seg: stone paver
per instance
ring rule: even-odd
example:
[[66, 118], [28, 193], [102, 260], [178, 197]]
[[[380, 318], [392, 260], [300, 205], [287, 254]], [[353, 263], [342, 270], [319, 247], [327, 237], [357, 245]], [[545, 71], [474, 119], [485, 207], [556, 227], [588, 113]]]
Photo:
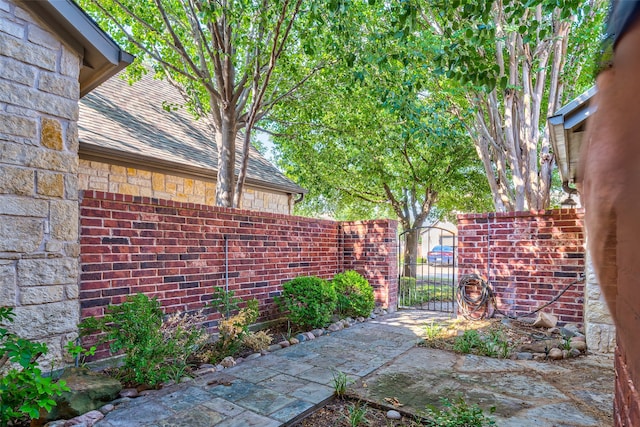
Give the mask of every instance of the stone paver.
[[546, 425], [596, 427], [603, 425], [584, 410], [589, 407], [604, 408], [611, 405], [613, 395], [602, 391], [601, 382], [610, 380], [613, 385], [613, 369], [609, 360], [592, 362], [594, 370], [603, 371], [602, 378], [581, 379], [579, 386], [569, 390], [559, 388], [545, 380], [544, 373], [559, 376], [572, 375], [571, 367], [539, 362], [500, 360], [474, 356], [463, 356], [438, 350], [415, 347], [429, 318], [437, 318], [437, 313], [421, 311], [403, 311], [363, 323], [250, 360], [220, 372], [211, 373], [185, 384], [180, 384], [119, 405], [95, 426], [100, 427], [151, 426], [176, 427], [182, 426], [225, 427], [272, 427], [287, 425], [323, 405], [333, 394], [333, 377], [338, 371], [346, 374], [352, 381], [348, 388], [351, 395], [385, 406], [385, 398], [394, 397], [404, 404], [402, 411], [417, 413], [429, 405], [439, 406], [441, 397], [462, 395], [471, 403], [476, 403], [485, 409], [494, 406], [497, 425], [503, 426], [538, 427]]

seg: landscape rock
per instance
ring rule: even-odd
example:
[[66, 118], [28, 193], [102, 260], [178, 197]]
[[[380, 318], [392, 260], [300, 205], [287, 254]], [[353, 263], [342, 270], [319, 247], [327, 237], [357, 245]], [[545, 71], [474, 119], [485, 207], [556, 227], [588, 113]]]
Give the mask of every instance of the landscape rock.
[[292, 344], [289, 341], [285, 340], [278, 343], [278, 344], [281, 348], [285, 348], [290, 346]]
[[575, 336], [575, 333], [572, 331], [568, 329], [563, 327], [564, 328], [559, 328], [559, 332], [563, 337], [570, 338]]
[[342, 329], [343, 329], [343, 325], [340, 323], [332, 323], [328, 328], [329, 331], [332, 332], [336, 332]]
[[558, 318], [551, 314], [543, 312], [539, 312], [537, 318], [533, 324], [534, 327], [549, 328], [554, 328], [558, 322]]
[[402, 418], [401, 414], [397, 411], [393, 410], [389, 410], [388, 412], [387, 410], [386, 417], [389, 419], [395, 420], [399, 420]]
[[301, 334], [297, 334], [295, 338], [299, 341], [297, 342], [304, 342], [308, 340], [308, 337], [303, 333], [299, 333]]
[[[283, 347], [279, 344], [272, 344], [266, 349], [270, 352], [276, 351], [281, 349]], [[288, 343], [287, 344], [288, 346]]]
[[563, 359], [563, 351], [558, 348], [553, 348], [549, 351], [548, 357], [552, 360], [559, 360]]
[[289, 343], [292, 345], [299, 344], [300, 341], [297, 338], [293, 337], [289, 339]]
[[202, 367], [192, 373], [196, 376], [200, 376], [215, 372], [216, 372], [216, 368], [213, 366], [209, 367], [202, 368]]
[[563, 342], [559, 340], [541, 340], [539, 341], [535, 341], [531, 343], [521, 345], [517, 352], [545, 353], [549, 349], [556, 347], [559, 347]]
[[135, 398], [139, 396], [139, 393], [137, 389], [133, 388], [127, 388], [129, 389], [124, 389], [120, 391], [119, 396], [122, 398], [126, 397], [129, 398]]
[[570, 357], [570, 352], [567, 350], [562, 350], [562, 353], [563, 359], [566, 359]]
[[531, 360], [535, 357], [534, 356], [532, 353], [528, 352], [519, 352], [517, 353], [516, 354], [516, 359], [519, 360]]
[[532, 324], [535, 322], [535, 319], [531, 317], [523, 316], [516, 318], [517, 321], [522, 323], [531, 325]]
[[582, 352], [585, 352], [587, 348], [586, 342], [582, 341], [576, 341], [572, 340], [570, 344], [571, 348], [572, 349], [576, 349]]
[[93, 426], [105, 416], [99, 411], [93, 410], [77, 417], [73, 418], [69, 420], [64, 423], [64, 427], [78, 426], [82, 426], [91, 427]]
[[539, 361], [541, 360], [545, 360], [546, 358], [546, 354], [544, 353], [533, 353], [533, 360]]
[[305, 333], [305, 334], [308, 340], [314, 340], [316, 338], [314, 334], [310, 332], [309, 332]]
[[324, 334], [324, 330], [322, 329], [314, 329], [311, 332], [315, 337], [319, 337], [323, 335]]
[[98, 410], [105, 415], [115, 409], [115, 406], [112, 404], [107, 404], [98, 409]]
[[253, 353], [249, 355], [244, 359], [248, 360], [252, 360], [258, 358], [262, 356], [261, 353]]
[[365, 321], [365, 318], [363, 317], [357, 317], [357, 322], [361, 323]]
[[47, 413], [42, 412], [42, 417], [40, 421], [43, 424], [48, 421], [63, 419], [69, 419], [99, 408], [117, 398], [122, 386], [119, 381], [111, 377], [91, 371], [84, 368], [70, 368], [65, 371], [61, 377], [66, 383], [70, 390], [55, 398], [57, 404]]
[[573, 357], [577, 357], [581, 355], [583, 353], [579, 350], [574, 348], [573, 347], [570, 351], [571, 356]]
[[224, 368], [224, 366], [220, 364], [219, 364], [217, 365], [216, 366], [216, 371], [222, 371]]
[[226, 356], [220, 363], [221, 365], [226, 368], [232, 367], [236, 365], [236, 362], [233, 357], [230, 356]]

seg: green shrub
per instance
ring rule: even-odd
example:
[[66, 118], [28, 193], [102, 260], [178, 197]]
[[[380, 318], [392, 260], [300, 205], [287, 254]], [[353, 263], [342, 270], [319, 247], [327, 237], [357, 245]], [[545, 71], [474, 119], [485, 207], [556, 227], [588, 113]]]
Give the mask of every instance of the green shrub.
[[344, 316], [359, 317], [359, 316], [366, 317], [370, 315], [375, 305], [374, 293], [372, 287], [365, 278], [355, 271], [350, 270], [343, 273], [336, 274], [332, 282], [337, 295], [337, 309], [339, 314]]
[[315, 328], [325, 326], [330, 320], [336, 308], [336, 293], [332, 285], [326, 280], [316, 277], [298, 277], [283, 285], [283, 292], [279, 302], [283, 309], [287, 311], [289, 320], [294, 324], [302, 328]]
[[238, 313], [226, 319], [221, 319], [218, 324], [219, 336], [215, 347], [216, 351], [212, 357], [211, 362], [217, 362], [228, 356], [232, 356], [238, 352], [243, 342], [243, 340], [249, 333], [249, 325], [255, 323], [259, 316], [259, 302], [257, 299], [247, 300], [246, 306], [238, 311]]
[[[440, 410], [434, 409], [427, 409], [426, 414], [432, 421], [434, 426], [443, 427], [476, 427], [495, 426], [495, 421], [484, 415], [483, 410], [476, 405], [469, 406], [461, 396], [454, 403], [445, 398], [441, 399], [444, 409]], [[490, 412], [494, 412], [496, 407], [492, 407]]]
[[[0, 426], [7, 426], [10, 421], [27, 417], [34, 419], [39, 418], [40, 408], [49, 411], [56, 403], [53, 398], [69, 390], [63, 381], [56, 383], [49, 377], [43, 377], [36, 361], [42, 355], [47, 354], [47, 346], [42, 343], [36, 343], [20, 338], [3, 327], [0, 327]], [[0, 307], [0, 323], [11, 322], [14, 316], [12, 308], [6, 307]]]
[[123, 381], [153, 386], [181, 375], [187, 366], [187, 360], [206, 339], [204, 330], [199, 325], [205, 318], [200, 315], [183, 315], [176, 313], [163, 322], [163, 314], [157, 299], [149, 299], [146, 295], [139, 294], [127, 298], [126, 302], [118, 306], [108, 306], [104, 317], [97, 319], [93, 317], [86, 319], [79, 325], [83, 336], [97, 332], [104, 332], [100, 342], [110, 342], [110, 351], [114, 353], [125, 352], [123, 375]]

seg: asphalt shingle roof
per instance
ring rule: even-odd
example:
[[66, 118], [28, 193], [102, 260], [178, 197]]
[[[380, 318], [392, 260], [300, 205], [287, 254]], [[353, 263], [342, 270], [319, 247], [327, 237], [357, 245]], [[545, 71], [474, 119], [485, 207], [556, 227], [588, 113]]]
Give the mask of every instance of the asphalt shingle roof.
[[[204, 120], [195, 120], [183, 105], [184, 101], [177, 89], [167, 82], [155, 79], [149, 74], [132, 85], [118, 76], [107, 81], [80, 100], [79, 137], [81, 153], [98, 153], [112, 158], [141, 159], [147, 164], [160, 163], [191, 171], [195, 169], [202, 175], [215, 178], [217, 169], [217, 154], [213, 132]], [[246, 183], [292, 193], [307, 193], [304, 189], [287, 178], [270, 162], [252, 147], [250, 153]], [[239, 134], [236, 155], [236, 174], [239, 169], [241, 138]], [[163, 102], [180, 107], [169, 112], [163, 108]]]

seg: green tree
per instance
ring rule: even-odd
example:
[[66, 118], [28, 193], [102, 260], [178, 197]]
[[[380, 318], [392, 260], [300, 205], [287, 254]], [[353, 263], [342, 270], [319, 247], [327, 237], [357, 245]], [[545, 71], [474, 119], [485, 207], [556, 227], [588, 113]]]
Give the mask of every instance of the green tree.
[[[436, 59], [440, 72], [458, 81], [467, 91], [466, 100], [474, 108], [474, 118], [466, 124], [484, 168], [493, 196], [494, 207], [498, 211], [548, 208], [554, 158], [551, 150], [546, 119], [566, 101], [565, 93], [572, 98], [592, 83], [590, 67], [582, 65], [590, 62], [597, 47], [597, 39], [604, 14], [604, 2], [600, 0], [533, 0], [525, 2], [518, 0], [428, 0], [417, 2], [422, 23], [440, 38], [441, 50]], [[571, 39], [572, 31], [577, 35]]]
[[[487, 206], [488, 187], [461, 118], [466, 113], [452, 114], [450, 110], [456, 108], [448, 99], [455, 89], [441, 90], [448, 81], [436, 78], [424, 57], [429, 40], [406, 33], [398, 35], [398, 26], [384, 18], [385, 13], [373, 14], [369, 9], [368, 32], [361, 27], [357, 50], [346, 51], [344, 63], [322, 71], [299, 92], [297, 97], [280, 105], [272, 117], [270, 129], [275, 136], [274, 141], [280, 152], [280, 162], [287, 173], [310, 190], [311, 202], [315, 208], [336, 211], [391, 213], [398, 218], [405, 233], [405, 275], [414, 277], [419, 231], [438, 205], [448, 210], [476, 210]], [[378, 16], [377, 27], [371, 23]]]
[[[290, 95], [325, 62], [318, 54], [313, 61], [303, 53], [301, 32], [312, 26], [313, 10], [327, 6], [321, 1], [305, 1], [304, 18], [302, 12], [303, 0], [94, 0], [80, 0], [80, 4], [123, 46], [138, 57], [135, 65], [129, 68], [129, 75], [134, 78], [147, 71], [142, 64], [151, 61], [157, 76], [168, 81], [180, 90], [190, 111], [198, 118], [206, 121], [210, 125], [218, 156], [216, 194], [216, 205], [239, 207], [246, 175], [252, 128], [278, 102]], [[240, 129], [244, 129], [244, 139], [239, 151], [241, 155], [240, 168], [236, 178], [236, 136]]]

